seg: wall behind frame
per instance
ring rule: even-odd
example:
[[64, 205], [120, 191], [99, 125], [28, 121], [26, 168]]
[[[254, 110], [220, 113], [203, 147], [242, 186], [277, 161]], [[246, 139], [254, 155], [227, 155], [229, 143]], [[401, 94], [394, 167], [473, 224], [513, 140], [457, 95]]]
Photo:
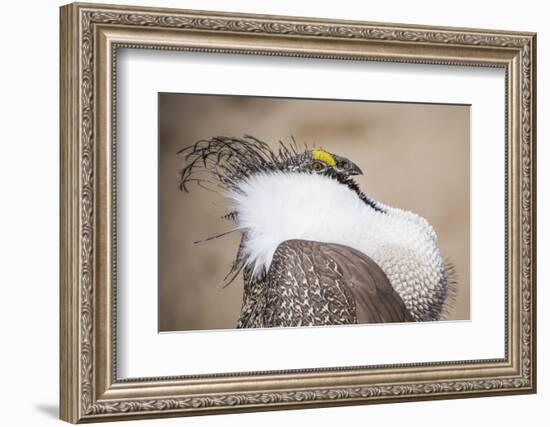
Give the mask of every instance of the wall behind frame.
[[[36, 1], [3, 3], [2, 41], [3, 58], [0, 70], [1, 139], [0, 173], [2, 209], [0, 215], [1, 286], [0, 311], [4, 351], [0, 354], [1, 400], [6, 403], [3, 407], [2, 420], [4, 425], [57, 426], [63, 425], [57, 418], [58, 384], [58, 82], [58, 7], [64, 3], [56, 0]], [[544, 425], [550, 402], [550, 378], [547, 362], [550, 356], [550, 340], [546, 332], [550, 327], [550, 316], [545, 306], [550, 297], [546, 284], [550, 283], [550, 269], [544, 260], [550, 256], [550, 241], [542, 237], [550, 234], [550, 198], [549, 194], [550, 168], [541, 167], [550, 162], [550, 150], [544, 142], [550, 139], [549, 126], [539, 119], [538, 138], [538, 192], [539, 276], [538, 305], [539, 394], [531, 395], [399, 404], [272, 412], [192, 418], [124, 422], [123, 426], [259, 426], [304, 425], [327, 426], [354, 424], [397, 425], [406, 422], [408, 427], [442, 425], [446, 427], [479, 425], [486, 423], [497, 426]], [[336, 19], [349, 19], [518, 30], [538, 31], [538, 94], [538, 117], [548, 117], [550, 113], [549, 86], [544, 76], [550, 75], [550, 31], [543, 2], [532, 0], [483, 2], [468, 0], [444, 4], [436, 1], [357, 2], [352, 0], [333, 2], [315, 2], [288, 0], [265, 2], [238, 0], [131, 0], [121, 1], [109, 0], [114, 3], [272, 14], [315, 16]]]

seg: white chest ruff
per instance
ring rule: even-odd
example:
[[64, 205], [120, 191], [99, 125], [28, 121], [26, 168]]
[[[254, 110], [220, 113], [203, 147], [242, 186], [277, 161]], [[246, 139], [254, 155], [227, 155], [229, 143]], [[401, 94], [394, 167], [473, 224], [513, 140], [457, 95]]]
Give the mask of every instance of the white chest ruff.
[[233, 208], [237, 213], [239, 228], [248, 235], [242, 251], [247, 266], [252, 267], [254, 276], [269, 268], [276, 248], [283, 242], [290, 239], [300, 239], [347, 245], [368, 255], [384, 270], [394, 288], [400, 295], [417, 320], [433, 320], [432, 310], [438, 311], [440, 307], [434, 307], [434, 302], [442, 306], [446, 291], [446, 282], [444, 261], [438, 246], [435, 232], [425, 219], [413, 213], [383, 205], [385, 213], [379, 212], [362, 201], [357, 194], [346, 186], [329, 177], [307, 173], [276, 172], [255, 175], [240, 186], [241, 192], [228, 193]]

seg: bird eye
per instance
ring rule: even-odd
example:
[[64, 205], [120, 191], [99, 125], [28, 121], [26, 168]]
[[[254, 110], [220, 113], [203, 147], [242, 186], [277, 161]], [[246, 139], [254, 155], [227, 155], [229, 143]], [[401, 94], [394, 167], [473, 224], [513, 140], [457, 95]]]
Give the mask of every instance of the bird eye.
[[312, 166], [313, 170], [316, 171], [320, 171], [324, 169], [324, 165], [320, 162], [314, 162]]

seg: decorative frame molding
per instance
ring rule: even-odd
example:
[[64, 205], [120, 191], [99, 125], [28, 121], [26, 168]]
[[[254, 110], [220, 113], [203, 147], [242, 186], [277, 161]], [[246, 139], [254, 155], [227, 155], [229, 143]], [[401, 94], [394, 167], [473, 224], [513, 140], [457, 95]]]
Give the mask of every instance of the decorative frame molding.
[[[73, 4], [61, 7], [61, 28], [60, 135], [61, 139], [60, 344], [61, 419], [74, 423], [78, 422], [292, 408], [527, 393], [536, 391], [535, 279], [536, 275], [535, 67], [536, 34], [530, 33], [431, 27], [287, 17], [219, 13], [90, 4]], [[504, 359], [360, 367], [123, 380], [116, 378], [116, 224], [115, 147], [116, 53], [118, 47], [143, 48], [336, 59], [501, 67], [506, 70], [506, 242], [506, 337]]]

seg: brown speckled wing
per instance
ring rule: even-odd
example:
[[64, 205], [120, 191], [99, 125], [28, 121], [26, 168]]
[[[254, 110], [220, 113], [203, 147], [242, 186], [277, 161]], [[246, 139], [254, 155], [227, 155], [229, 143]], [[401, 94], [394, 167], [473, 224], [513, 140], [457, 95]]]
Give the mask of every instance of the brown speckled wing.
[[373, 260], [361, 252], [343, 245], [302, 240], [288, 240], [278, 246], [266, 278], [266, 296], [263, 320], [263, 327], [334, 325], [342, 324], [400, 322], [412, 321], [410, 314], [399, 296], [392, 287], [384, 272]]

